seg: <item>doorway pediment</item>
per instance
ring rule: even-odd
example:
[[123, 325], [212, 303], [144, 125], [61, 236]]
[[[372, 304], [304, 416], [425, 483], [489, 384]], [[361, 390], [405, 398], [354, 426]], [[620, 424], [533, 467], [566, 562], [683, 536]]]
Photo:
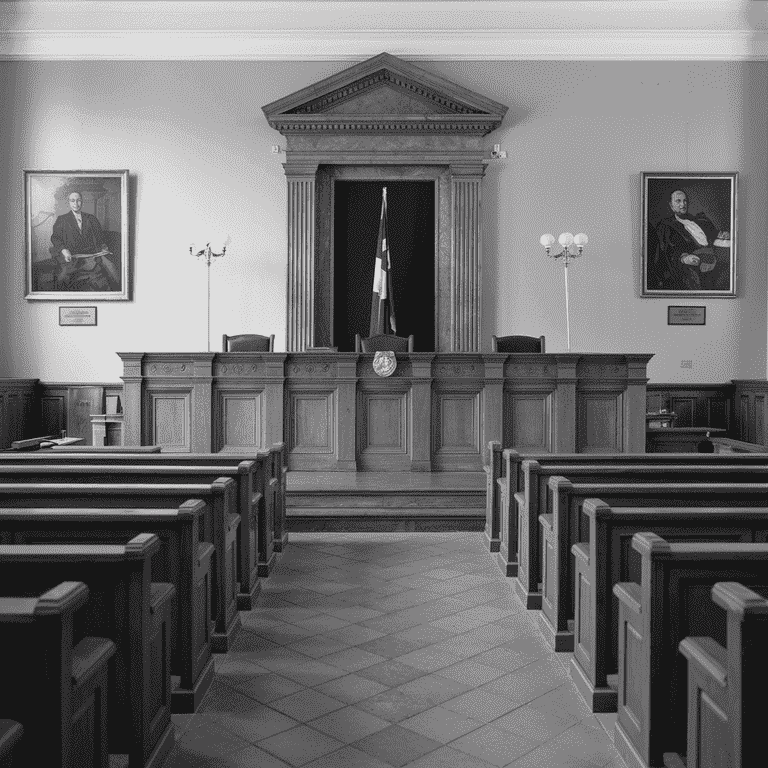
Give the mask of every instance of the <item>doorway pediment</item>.
[[383, 53], [262, 108], [271, 126], [282, 133], [353, 132], [399, 132], [403, 131], [460, 133], [483, 136], [499, 126], [507, 108], [485, 97], [391, 55]]

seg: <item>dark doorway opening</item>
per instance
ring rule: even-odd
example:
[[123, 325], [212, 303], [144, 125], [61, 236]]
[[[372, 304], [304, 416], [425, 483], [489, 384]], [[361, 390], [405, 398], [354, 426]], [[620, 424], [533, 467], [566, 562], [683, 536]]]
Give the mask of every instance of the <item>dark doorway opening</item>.
[[336, 181], [334, 191], [334, 343], [340, 351], [354, 351], [355, 333], [368, 336], [373, 280], [383, 187], [387, 186], [388, 235], [398, 336], [414, 334], [415, 351], [435, 351], [435, 187], [433, 181]]

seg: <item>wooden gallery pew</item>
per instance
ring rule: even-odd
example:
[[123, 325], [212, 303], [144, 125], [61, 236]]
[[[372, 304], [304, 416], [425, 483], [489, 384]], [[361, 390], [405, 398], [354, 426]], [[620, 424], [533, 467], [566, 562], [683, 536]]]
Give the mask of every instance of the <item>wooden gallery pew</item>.
[[[23, 733], [23, 726], [19, 723], [13, 720], [2, 718], [0, 721], [0, 768], [21, 768], [23, 762], [28, 758], [19, 757], [20, 751], [19, 746]], [[93, 766], [98, 764], [94, 761], [92, 761]]]
[[[0, 462], [0, 483], [23, 483], [40, 482], [67, 483], [71, 482], [92, 483], [182, 484], [213, 483], [218, 479], [229, 477], [235, 484], [235, 497], [241, 521], [237, 538], [238, 563], [237, 580], [239, 587], [237, 606], [239, 610], [250, 610], [260, 590], [258, 571], [261, 561], [259, 549], [259, 533], [265, 524], [258, 517], [267, 518], [273, 502], [271, 497], [264, 504], [264, 493], [274, 491], [271, 487], [265, 489], [265, 473], [269, 468], [268, 455], [261, 462], [241, 461], [222, 466], [183, 464], [175, 460], [167, 461], [161, 458], [136, 463], [135, 456], [112, 456], [115, 460], [94, 462], [81, 458], [47, 462]], [[272, 539], [264, 534], [268, 547]], [[271, 560], [275, 555], [270, 551]]]
[[[74, 451], [65, 455], [60, 453], [0, 454], [0, 465], [16, 466], [20, 464], [69, 463], [79, 465], [99, 466], [103, 464], [147, 466], [217, 467], [234, 471], [225, 473], [236, 481], [242, 518], [252, 502], [257, 506], [258, 524], [252, 528], [243, 523], [243, 532], [247, 538], [240, 538], [241, 563], [251, 564], [250, 569], [243, 568], [237, 573], [241, 586], [239, 605], [241, 610], [249, 610], [258, 591], [258, 576], [268, 576], [276, 560], [275, 552], [282, 551], [287, 544], [288, 537], [285, 520], [285, 485], [286, 481], [285, 448], [283, 443], [277, 443], [268, 450], [252, 453], [153, 454], [149, 456], [109, 454], [85, 454]], [[255, 471], [250, 473], [245, 462], [255, 462]]]
[[574, 654], [570, 661], [571, 676], [593, 712], [616, 712], [617, 694], [615, 685], [609, 685], [608, 677], [618, 671], [618, 614], [612, 586], [623, 581], [640, 581], [640, 557], [630, 544], [635, 533], [652, 531], [669, 541], [764, 542], [768, 540], [768, 507], [740, 508], [706, 507], [649, 508], [612, 507], [599, 499], [586, 500], [582, 509], [589, 526], [588, 542], [581, 542], [572, 547], [576, 565], [575, 587]]
[[[518, 571], [517, 521], [514, 512], [514, 496], [525, 489], [522, 465], [523, 460], [535, 460], [542, 464], [566, 464], [570, 465], [589, 464], [621, 465], [626, 464], [640, 465], [681, 464], [697, 463], [703, 466], [717, 466], [721, 464], [757, 464], [768, 465], [768, 452], [749, 454], [663, 454], [629, 454], [625, 453], [603, 454], [559, 454], [531, 452], [527, 453], [508, 448], [502, 450], [499, 442], [491, 441], [489, 445], [488, 485], [497, 487], [499, 491], [488, 494], [486, 534], [492, 546], [494, 541], [499, 541], [497, 561], [503, 572], [509, 576], [516, 576]], [[533, 586], [536, 592], [537, 581]]]
[[515, 494], [515, 501], [518, 536], [518, 576], [515, 586], [523, 602], [530, 608], [541, 607], [542, 559], [542, 545], [540, 515], [552, 513], [549, 485], [549, 478], [562, 475], [575, 483], [666, 483], [685, 482], [690, 483], [713, 482], [741, 483], [756, 482], [768, 482], [768, 464], [754, 465], [729, 464], [720, 466], [703, 466], [694, 462], [686, 464], [638, 464], [623, 462], [618, 464], [594, 463], [582, 463], [573, 465], [525, 460], [522, 464], [524, 492]]
[[[687, 664], [679, 651], [679, 644], [686, 636], [709, 637], [722, 646], [727, 646], [726, 611], [710, 599], [711, 588], [719, 581], [734, 580], [763, 596], [768, 595], [768, 544], [708, 543], [671, 543], [651, 532], [633, 536], [632, 547], [641, 554], [641, 583], [626, 582], [615, 585], [614, 592], [619, 600], [619, 674], [618, 709], [615, 730], [615, 745], [629, 768], [644, 768], [663, 765], [664, 752], [686, 753]], [[756, 674], [765, 679], [764, 660], [753, 652], [748, 659], [756, 666]], [[764, 742], [764, 705], [757, 718], [755, 738]], [[765, 750], [762, 746], [747, 765], [765, 764]]]
[[685, 758], [677, 753], [665, 753], [663, 762], [667, 768], [746, 768], [765, 756], [765, 692], [768, 688], [768, 666], [765, 662], [765, 650], [768, 645], [768, 600], [738, 582], [719, 582], [712, 588], [712, 600], [726, 612], [726, 647], [709, 637], [686, 637], [680, 644], [680, 650], [688, 662], [688, 691], [687, 748]]
[[572, 651], [574, 646], [574, 637], [569, 622], [573, 620], [575, 603], [574, 588], [575, 566], [572, 545], [589, 540], [589, 529], [581, 509], [586, 499], [597, 498], [614, 507], [737, 507], [765, 507], [768, 499], [768, 483], [737, 484], [717, 483], [688, 483], [612, 484], [606, 483], [576, 484], [563, 477], [551, 477], [549, 483], [552, 499], [552, 513], [540, 516], [542, 531], [542, 569], [543, 575], [542, 610], [539, 616], [540, 627], [549, 643], [557, 651]]
[[236, 514], [235, 484], [231, 478], [221, 478], [209, 484], [163, 484], [29, 483], [0, 483], [0, 508], [33, 508], [166, 509], [180, 506], [189, 499], [199, 499], [207, 503], [201, 539], [214, 545], [211, 614], [214, 621], [214, 630], [211, 637], [213, 652], [227, 652], [241, 626], [240, 616], [237, 610], [237, 596], [239, 587], [236, 577], [238, 554], [236, 545], [240, 516]]
[[142, 532], [155, 534], [161, 542], [160, 550], [152, 559], [151, 577], [154, 582], [168, 582], [175, 586], [176, 596], [171, 613], [171, 673], [180, 677], [179, 683], [171, 692], [171, 708], [173, 713], [193, 713], [213, 680], [211, 601], [213, 544], [200, 541], [200, 531], [204, 524], [206, 505], [202, 500], [188, 500], [175, 509], [62, 509], [58, 508], [0, 509], [0, 544], [113, 544], [127, 541]]
[[109, 751], [113, 754], [128, 754], [130, 767], [159, 768], [174, 743], [170, 704], [170, 608], [176, 592], [171, 584], [150, 582], [151, 558], [161, 548], [158, 538], [151, 534], [140, 534], [123, 545], [0, 545], [0, 591], [31, 598], [63, 580], [80, 581], [88, 585], [88, 600], [74, 617], [74, 641], [79, 642], [84, 636], [95, 635], [111, 639], [117, 648], [109, 672]]
[[3, 657], [2, 684], [0, 688], [0, 712], [23, 723], [24, 737], [20, 742], [22, 728], [11, 720], [0, 720], [0, 766], [45, 766], [49, 768], [108, 767], [107, 718], [108, 662], [115, 651], [115, 644], [108, 638], [86, 636], [76, 640], [74, 630], [74, 615], [88, 600], [89, 588], [81, 582], [63, 582], [35, 596], [32, 590], [24, 597], [0, 597], [0, 634]]

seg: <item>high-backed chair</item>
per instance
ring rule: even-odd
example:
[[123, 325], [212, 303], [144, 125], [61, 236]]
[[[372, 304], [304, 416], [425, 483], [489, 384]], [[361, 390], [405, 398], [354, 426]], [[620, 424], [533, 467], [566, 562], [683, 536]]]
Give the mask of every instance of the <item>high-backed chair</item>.
[[381, 334], [363, 338], [358, 334], [355, 335], [355, 352], [362, 352], [367, 353], [379, 351], [414, 352], [414, 336], [403, 337], [390, 334]]
[[498, 337], [494, 335], [492, 337], [492, 352], [515, 353], [545, 353], [545, 336], [535, 337], [520, 335], [511, 335]]
[[224, 334], [223, 337], [222, 350], [225, 352], [274, 352], [274, 335], [266, 336], [255, 334], [243, 334], [231, 336]]

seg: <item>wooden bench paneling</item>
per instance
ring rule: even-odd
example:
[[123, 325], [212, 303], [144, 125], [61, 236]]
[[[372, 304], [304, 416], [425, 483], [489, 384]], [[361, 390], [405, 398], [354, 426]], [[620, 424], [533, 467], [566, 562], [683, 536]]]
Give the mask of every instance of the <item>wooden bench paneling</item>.
[[[705, 467], [723, 464], [759, 464], [768, 465], [768, 453], [729, 455], [707, 454], [623, 454], [619, 453], [597, 454], [522, 452], [510, 448], [502, 449], [500, 476], [494, 476], [494, 465], [487, 468], [491, 475], [489, 482], [498, 484], [500, 491], [495, 497], [501, 506], [488, 505], [486, 527], [492, 531], [499, 530], [500, 546], [496, 561], [507, 576], [518, 576], [518, 533], [514, 496], [525, 489], [522, 467], [523, 460], [534, 460], [545, 466], [549, 464], [573, 465], [588, 464], [596, 465], [695, 464]], [[530, 585], [530, 591], [538, 592], [538, 581]]]
[[131, 765], [159, 768], [174, 742], [170, 705], [170, 648], [153, 622], [152, 610], [163, 613], [162, 600], [169, 600], [175, 592], [171, 584], [152, 603], [151, 558], [160, 548], [159, 538], [151, 534], [141, 534], [123, 545], [0, 545], [0, 588], [29, 596], [65, 579], [85, 582], [89, 588], [89, 600], [74, 618], [75, 640], [96, 632], [113, 640], [117, 649], [109, 675], [110, 701], [109, 746], [111, 753], [128, 753]]
[[[39, 452], [24, 454], [0, 453], [0, 465], [11, 465], [43, 463], [48, 455], [53, 461], [80, 465], [86, 463], [92, 466], [106, 464], [168, 466], [199, 466], [229, 468], [238, 467], [238, 474], [243, 473], [243, 462], [256, 462], [256, 475], [251, 480], [252, 490], [240, 482], [245, 478], [232, 476], [238, 482], [241, 516], [252, 498], [263, 493], [255, 502], [258, 508], [258, 523], [248, 532], [250, 538], [240, 540], [241, 563], [250, 563], [250, 570], [242, 569], [238, 571], [238, 579], [241, 584], [239, 606], [241, 610], [249, 610], [258, 592], [258, 575], [268, 576], [276, 560], [274, 553], [283, 549], [287, 545], [288, 539], [285, 517], [285, 492], [287, 468], [285, 462], [285, 445], [277, 442], [271, 449], [255, 452], [242, 452], [178, 454], [163, 453], [158, 455], [79, 453], [74, 451], [65, 456], [61, 452], [43, 454]], [[258, 474], [268, 475], [270, 458], [274, 466], [278, 461], [282, 469], [281, 494], [275, 498], [276, 509], [270, 508], [264, 486], [268, 484], [268, 479], [258, 480]], [[257, 534], [259, 527], [269, 533], [260, 538]], [[272, 521], [268, 526], [267, 519]]]
[[548, 483], [552, 476], [563, 476], [576, 483], [636, 483], [659, 482], [665, 483], [684, 482], [690, 483], [711, 482], [743, 483], [748, 482], [768, 482], [768, 464], [743, 466], [739, 463], [716, 466], [703, 466], [695, 463], [661, 464], [632, 464], [624, 462], [616, 464], [577, 464], [573, 465], [552, 463], [542, 465], [539, 461], [525, 460], [522, 465], [524, 484], [524, 496], [516, 496], [517, 522], [510, 521], [508, 525], [516, 525], [519, 539], [518, 554], [519, 563], [517, 588], [521, 598], [529, 608], [538, 608], [541, 604], [541, 592], [539, 585], [543, 580], [541, 567], [542, 544], [540, 533], [539, 515], [552, 513], [552, 508]]
[[143, 532], [158, 535], [162, 548], [152, 559], [152, 579], [156, 582], [170, 582], [176, 589], [177, 598], [172, 605], [171, 672], [180, 677], [180, 685], [172, 691], [171, 706], [174, 713], [193, 713], [213, 680], [214, 664], [211, 654], [212, 638], [211, 605], [213, 544], [198, 541], [207, 505], [202, 500], [184, 502], [178, 509], [139, 510], [63, 509], [0, 509], [0, 544], [41, 544], [62, 543], [111, 544], [123, 542]]
[[13, 720], [2, 718], [0, 721], [0, 768], [19, 768], [23, 765], [22, 760], [27, 759], [19, 756], [19, 752], [18, 745], [23, 735], [23, 726], [19, 723]]
[[118, 456], [117, 461], [101, 462], [96, 465], [84, 459], [73, 461], [44, 463], [0, 462], [0, 483], [25, 483], [36, 482], [65, 483], [70, 482], [93, 483], [183, 484], [212, 483], [222, 476], [234, 480], [237, 511], [241, 518], [237, 545], [238, 557], [237, 580], [239, 587], [237, 602], [239, 610], [250, 610], [260, 590], [258, 575], [258, 515], [266, 516], [268, 510], [263, 503], [263, 478], [256, 476], [268, 470], [271, 456], [265, 451], [261, 461], [233, 461], [227, 466], [185, 464], [177, 461], [146, 461], [138, 464], [129, 457]]
[[575, 566], [571, 550], [574, 544], [589, 540], [589, 530], [582, 512], [583, 502], [590, 498], [598, 498], [612, 506], [651, 507], [698, 507], [717, 506], [764, 507], [768, 498], [768, 483], [738, 484], [713, 483], [597, 484], [575, 484], [563, 477], [554, 477], [549, 480], [552, 497], [552, 514], [540, 516], [542, 531], [542, 570], [543, 576], [542, 611], [539, 615], [540, 626], [548, 642], [557, 650], [573, 650], [573, 633], [569, 625], [574, 615], [574, 586]]
[[616, 687], [609, 684], [608, 676], [616, 674], [618, 666], [618, 617], [612, 591], [614, 584], [625, 581], [640, 581], [640, 556], [630, 547], [634, 533], [652, 531], [669, 541], [764, 542], [768, 539], [768, 507], [754, 508], [641, 508], [613, 507], [597, 499], [585, 501], [582, 511], [589, 524], [589, 542], [581, 542], [572, 547], [576, 565], [575, 588], [574, 654], [571, 660], [571, 675], [581, 693], [594, 712], [616, 712]]
[[688, 661], [688, 709], [686, 762], [676, 753], [664, 754], [664, 762], [666, 767], [681, 766], [716, 768], [746, 768], [760, 760], [765, 751], [765, 721], [764, 712], [765, 692], [768, 686], [768, 666], [765, 662], [765, 650], [768, 643], [768, 600], [737, 582], [719, 582], [712, 588], [712, 600], [726, 612], [727, 646], [723, 646], [709, 637], [687, 637], [680, 644], [680, 651]]
[[669, 543], [652, 532], [634, 535], [632, 546], [642, 557], [641, 583], [623, 582], [613, 588], [619, 600], [619, 674], [618, 709], [615, 730], [615, 745], [629, 768], [646, 768], [663, 765], [663, 752], [684, 752], [686, 748], [686, 664], [677, 647], [686, 636], [706, 636], [726, 646], [726, 612], [710, 600], [710, 592], [714, 584], [725, 579], [737, 580], [762, 595], [768, 594], [768, 544]]
[[227, 652], [242, 623], [237, 608], [238, 581], [236, 577], [238, 554], [236, 545], [240, 516], [236, 514], [235, 484], [231, 478], [221, 478], [209, 484], [156, 484], [34, 483], [12, 483], [0, 484], [0, 508], [26, 508], [45, 507], [68, 508], [107, 508], [112, 509], [177, 507], [190, 499], [201, 499], [207, 503], [204, 529], [201, 533], [203, 540], [212, 543], [215, 549], [213, 568], [212, 613], [215, 623], [211, 648], [215, 652]]
[[20, 731], [9, 726], [10, 720], [0, 721], [0, 766], [45, 766], [49, 768], [75, 768], [86, 765], [96, 768], [108, 768], [107, 719], [107, 695], [108, 661], [115, 651], [115, 644], [108, 638], [84, 637], [77, 641], [74, 634], [74, 615], [87, 603], [89, 591], [85, 584], [78, 582], [63, 582], [36, 597], [31, 593], [24, 597], [0, 597], [0, 631], [3, 641], [3, 682], [0, 688], [0, 711], [24, 723], [24, 739], [15, 749], [15, 742], [21, 735]]

